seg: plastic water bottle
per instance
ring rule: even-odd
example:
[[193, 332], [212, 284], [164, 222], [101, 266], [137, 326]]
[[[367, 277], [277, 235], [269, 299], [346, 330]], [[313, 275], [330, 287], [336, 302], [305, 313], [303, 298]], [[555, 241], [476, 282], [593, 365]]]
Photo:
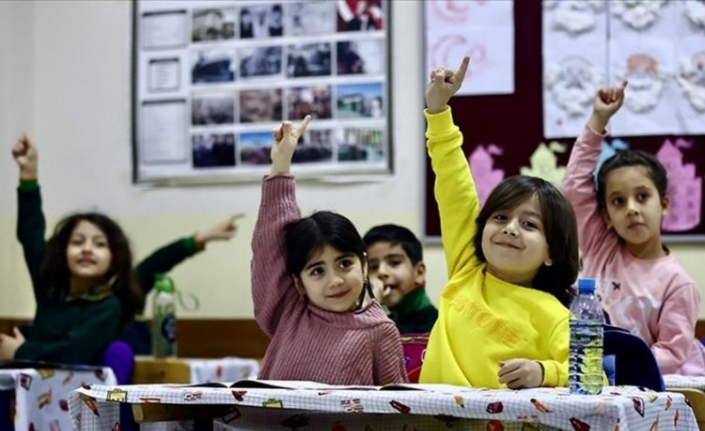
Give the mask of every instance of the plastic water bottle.
[[578, 279], [578, 295], [570, 306], [570, 329], [569, 386], [570, 392], [574, 394], [588, 394], [595, 395], [601, 393], [603, 386], [603, 334], [604, 314], [598, 300], [595, 296], [595, 280], [588, 278]]
[[152, 331], [152, 344], [153, 356], [159, 358], [172, 357], [176, 356], [176, 317], [175, 313], [176, 303], [176, 292], [174, 284], [171, 278], [162, 274], [156, 275], [155, 290], [155, 294], [153, 302]]

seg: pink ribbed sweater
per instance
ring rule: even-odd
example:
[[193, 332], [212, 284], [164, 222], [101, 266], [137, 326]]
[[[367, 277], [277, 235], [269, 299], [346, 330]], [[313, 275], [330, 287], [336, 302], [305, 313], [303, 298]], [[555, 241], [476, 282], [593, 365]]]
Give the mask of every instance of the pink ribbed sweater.
[[286, 269], [285, 226], [301, 217], [295, 196], [295, 181], [291, 175], [265, 176], [262, 187], [262, 198], [252, 240], [253, 259], [251, 265], [254, 312], [258, 325], [271, 340], [259, 378], [270, 380], [306, 380], [335, 385], [380, 385], [407, 382], [399, 332], [375, 300], [356, 312], [336, 313], [318, 308], [299, 296], [292, 279]]

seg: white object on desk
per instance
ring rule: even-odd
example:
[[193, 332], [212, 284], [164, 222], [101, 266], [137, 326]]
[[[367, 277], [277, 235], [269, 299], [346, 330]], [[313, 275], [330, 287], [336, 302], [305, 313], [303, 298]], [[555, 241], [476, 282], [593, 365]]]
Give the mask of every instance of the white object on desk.
[[663, 377], [665, 386], [667, 390], [670, 388], [686, 388], [697, 389], [705, 392], [705, 376], [685, 376], [672, 374], [670, 375], [664, 375]]
[[220, 359], [183, 359], [190, 366], [191, 380], [191, 384], [200, 384], [212, 382], [216, 382], [246, 380], [251, 380], [256, 379], [260, 368], [256, 359], [230, 358], [222, 358]]

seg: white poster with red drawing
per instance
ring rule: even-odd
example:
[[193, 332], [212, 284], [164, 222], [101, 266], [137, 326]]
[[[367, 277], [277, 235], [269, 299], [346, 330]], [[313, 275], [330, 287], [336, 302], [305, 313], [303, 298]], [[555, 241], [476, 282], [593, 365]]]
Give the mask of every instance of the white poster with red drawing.
[[458, 95], [513, 94], [514, 90], [514, 0], [426, 0], [425, 7], [426, 76], [430, 76], [431, 71], [438, 67], [456, 68], [464, 55], [471, 55], [471, 65]]

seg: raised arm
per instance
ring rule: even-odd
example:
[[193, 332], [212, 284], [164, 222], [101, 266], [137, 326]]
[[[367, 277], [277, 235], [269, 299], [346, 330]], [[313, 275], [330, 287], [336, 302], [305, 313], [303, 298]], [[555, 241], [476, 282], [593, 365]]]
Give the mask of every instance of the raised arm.
[[605, 129], [610, 119], [620, 108], [624, 99], [624, 91], [627, 84], [625, 80], [620, 86], [600, 89], [595, 98], [593, 112], [586, 126], [577, 139], [573, 147], [563, 182], [563, 191], [574, 207], [578, 226], [580, 247], [585, 259], [589, 259], [598, 246], [614, 246], [617, 240], [616, 234], [608, 230], [598, 206], [593, 173], [596, 167], [601, 151], [601, 146]]
[[234, 237], [237, 231], [236, 221], [244, 216], [241, 214], [236, 214], [209, 228], [198, 232], [192, 236], [176, 240], [158, 249], [140, 262], [136, 269], [139, 285], [145, 296], [152, 290], [157, 274], [166, 273], [185, 260], [199, 252], [204, 250], [209, 242], [220, 240], [229, 240]]
[[447, 104], [451, 97], [458, 91], [466, 74], [470, 59], [466, 56], [457, 71], [440, 68], [433, 71], [425, 92], [427, 129], [426, 134], [428, 151], [435, 176], [434, 194], [439, 208], [443, 246], [445, 254], [449, 279], [462, 268], [477, 263], [473, 241], [476, 231], [475, 220], [480, 210], [479, 200], [467, 160], [462, 149], [463, 137], [457, 126], [453, 122], [451, 110]]
[[42, 201], [38, 181], [38, 152], [32, 141], [27, 135], [23, 135], [15, 145], [12, 152], [19, 169], [18, 206], [17, 237], [22, 245], [25, 261], [31, 277], [36, 297], [38, 291], [37, 278], [46, 247], [45, 235], [46, 231], [46, 223], [42, 208]]
[[304, 132], [311, 119], [308, 115], [296, 130], [289, 122], [285, 122], [282, 127], [274, 132], [274, 141], [271, 152], [272, 164], [270, 176], [265, 177], [262, 186], [262, 197], [252, 239], [251, 284], [255, 318], [262, 331], [272, 338], [280, 321], [292, 312], [294, 308], [303, 304], [298, 294], [292, 277], [287, 271], [286, 262], [285, 227], [290, 223], [301, 218], [300, 211], [296, 201], [294, 178], [289, 174], [292, 157], [299, 138]]

